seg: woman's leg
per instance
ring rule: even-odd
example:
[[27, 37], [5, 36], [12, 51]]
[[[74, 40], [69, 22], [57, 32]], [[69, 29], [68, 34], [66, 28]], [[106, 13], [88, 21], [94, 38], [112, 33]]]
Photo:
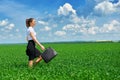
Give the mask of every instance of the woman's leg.
[[41, 61], [42, 59], [42, 57], [40, 55], [35, 62], [35, 65]]
[[29, 65], [30, 68], [34, 67], [33, 66], [33, 60], [30, 60], [28, 65]]

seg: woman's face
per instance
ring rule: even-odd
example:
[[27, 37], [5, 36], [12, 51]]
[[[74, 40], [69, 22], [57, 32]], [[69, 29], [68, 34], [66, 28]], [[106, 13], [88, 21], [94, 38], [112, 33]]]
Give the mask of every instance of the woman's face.
[[33, 27], [33, 25], [34, 27], [36, 23], [34, 19], [33, 19], [30, 25]]

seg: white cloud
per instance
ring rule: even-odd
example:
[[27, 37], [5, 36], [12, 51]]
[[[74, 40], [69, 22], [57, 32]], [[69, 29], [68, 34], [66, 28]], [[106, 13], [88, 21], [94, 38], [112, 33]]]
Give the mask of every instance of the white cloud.
[[87, 19], [86, 19], [82, 17], [79, 18], [77, 17], [80, 21], [76, 23], [72, 22], [74, 23], [67, 24], [63, 26], [62, 30], [71, 32], [75, 34], [77, 33], [78, 34], [82, 34], [80, 33], [85, 34], [91, 34], [96, 35], [98, 32], [98, 34], [101, 33], [112, 33], [110, 32], [118, 33], [116, 32], [120, 31], [120, 22], [116, 20], [113, 20], [108, 23], [106, 23], [101, 26], [97, 26], [96, 21], [97, 20]]
[[16, 29], [16, 32], [19, 32], [19, 29]]
[[93, 34], [93, 35], [97, 33], [99, 29], [98, 27], [92, 27], [88, 29], [88, 34]]
[[66, 34], [66, 32], [64, 31], [56, 31], [54, 34], [58, 36], [65, 36]]
[[110, 1], [108, 0], [93, 0], [98, 3], [101, 2], [106, 1]]
[[40, 29], [40, 31], [50, 31], [52, 29], [50, 27], [46, 26], [45, 27]]
[[100, 28], [100, 32], [102, 33], [116, 31], [114, 32], [120, 31], [120, 22], [116, 20], [112, 20], [110, 23], [104, 24], [102, 28]]
[[81, 28], [78, 24], [69, 24], [65, 25], [62, 29], [66, 31], [72, 31], [79, 32]]
[[8, 23], [8, 19], [7, 19], [0, 21], [0, 26], [6, 26]]
[[115, 11], [120, 13], [120, 0], [119, 1], [119, 2], [115, 4], [114, 5], [116, 9], [117, 10]]
[[[85, 25], [83, 24], [80, 25], [76, 24], [68, 24], [64, 26], [63, 29], [63, 30], [68, 31], [73, 31], [74, 35], [76, 33], [89, 34], [96, 34], [99, 28], [97, 27], [96, 27], [89, 25], [81, 26], [81, 25]], [[88, 28], [87, 26], [88, 26], [90, 27]]]
[[9, 24], [9, 25], [5, 27], [6, 29], [11, 30], [16, 26], [12, 23]]
[[120, 0], [117, 2], [119, 3], [114, 4], [115, 7], [120, 7]]
[[[104, 24], [101, 26], [97, 26], [96, 20], [87, 18], [82, 17], [78, 17], [76, 13], [73, 15], [74, 14], [70, 14], [70, 16], [67, 20], [71, 21], [69, 22], [62, 27], [62, 30], [65, 31], [66, 31], [73, 34], [89, 34], [96, 35], [100, 33], [106, 33], [110, 32], [109, 33], [113, 31], [115, 32], [119, 30], [117, 30], [118, 28], [119, 22], [115, 20], [114, 20], [109, 23]], [[97, 1], [102, 3], [98, 3], [95, 7], [94, 10], [99, 13], [104, 15], [113, 13], [117, 11], [119, 3], [115, 3], [115, 4], [112, 3], [107, 0], [99, 0]], [[68, 13], [63, 11], [65, 10], [64, 9], [65, 5], [64, 4], [62, 8], [61, 6], [58, 10], [58, 14], [61, 15], [69, 15], [69, 11]], [[117, 26], [117, 27], [115, 26], [116, 24]], [[120, 31], [120, 28], [119, 29]]]
[[78, 23], [82, 20], [76, 15], [71, 15], [70, 17], [70, 21], [74, 23]]
[[44, 25], [48, 25], [48, 23], [44, 21], [40, 21], [42, 20], [38, 21], [39, 24]]
[[110, 14], [116, 11], [116, 9], [112, 3], [108, 1], [104, 1], [96, 5], [94, 9], [96, 13], [100, 13], [104, 15], [105, 14]]
[[65, 16], [70, 14], [71, 13], [72, 14], [76, 14], [76, 9], [75, 11], [69, 3], [65, 3], [64, 5], [59, 7], [58, 11], [58, 15], [64, 15]]
[[115, 12], [120, 13], [120, 0], [119, 1], [119, 2], [113, 4], [113, 3], [107, 0], [103, 1], [97, 4], [94, 8], [95, 13], [98, 14], [105, 15], [115, 13]]
[[45, 31], [50, 31], [52, 29], [50, 27], [46, 26], [45, 29]]
[[96, 32], [95, 32], [97, 29], [95, 22], [95, 20], [92, 20], [86, 19], [82, 17], [79, 18], [77, 17], [80, 21], [76, 23], [72, 22], [74, 23], [68, 24], [64, 26], [63, 27], [62, 29], [66, 31], [73, 31], [71, 32], [76, 33], [89, 34], [96, 34]]
[[15, 26], [15, 24], [10, 22], [8, 19], [5, 19], [0, 21], [0, 26], [2, 26], [0, 29], [2, 32], [10, 32]]

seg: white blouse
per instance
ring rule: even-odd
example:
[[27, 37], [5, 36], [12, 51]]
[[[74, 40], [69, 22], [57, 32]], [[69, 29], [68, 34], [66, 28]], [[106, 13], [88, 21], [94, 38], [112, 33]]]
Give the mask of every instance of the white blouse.
[[36, 32], [35, 32], [33, 27], [29, 27], [27, 30], [27, 39], [29, 40], [33, 40], [31, 36], [30, 37], [30, 33], [31, 31], [34, 35], [36, 39]]

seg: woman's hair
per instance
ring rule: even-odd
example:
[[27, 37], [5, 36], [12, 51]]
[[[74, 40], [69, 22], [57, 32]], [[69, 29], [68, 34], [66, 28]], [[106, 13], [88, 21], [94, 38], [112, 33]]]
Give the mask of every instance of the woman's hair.
[[28, 18], [30, 19], [26, 19], [26, 27], [30, 27], [30, 23], [35, 19], [33, 18]]

